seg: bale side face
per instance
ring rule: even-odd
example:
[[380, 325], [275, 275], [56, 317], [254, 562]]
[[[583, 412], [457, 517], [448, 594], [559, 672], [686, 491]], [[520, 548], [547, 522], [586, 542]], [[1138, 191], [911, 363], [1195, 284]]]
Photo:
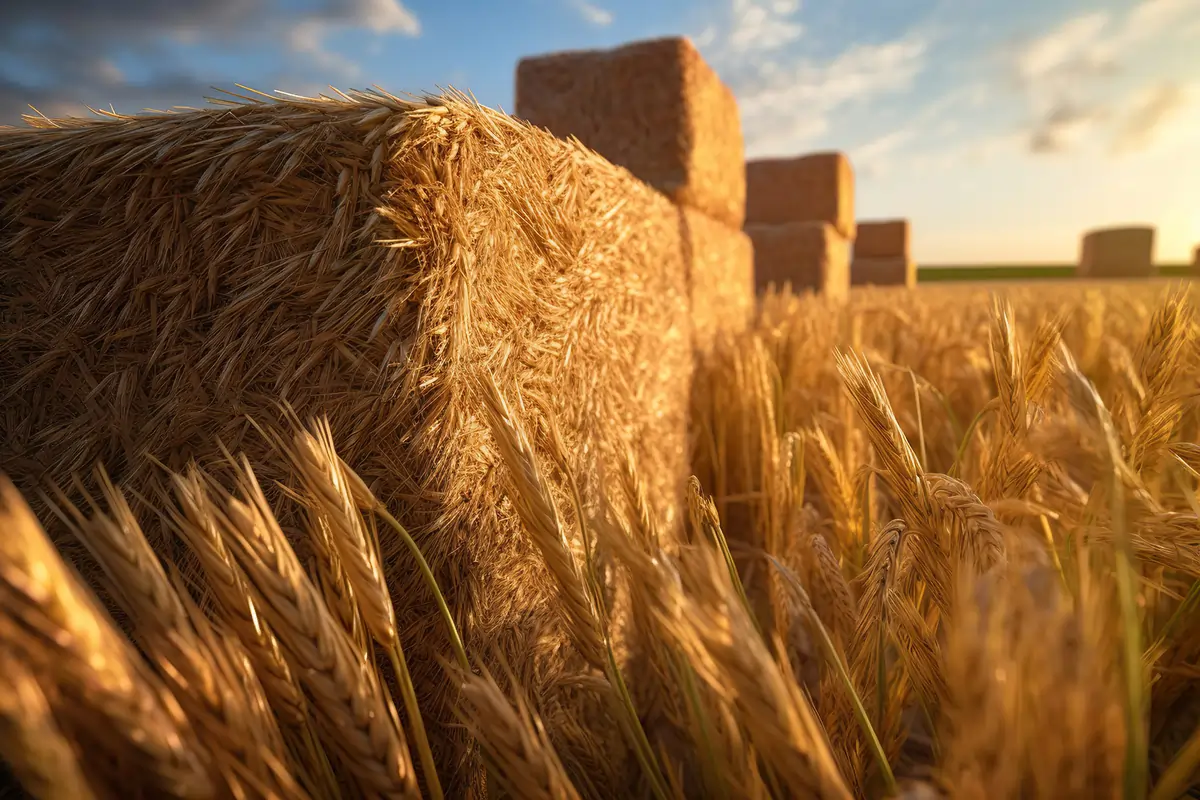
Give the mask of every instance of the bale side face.
[[[295, 432], [279, 401], [289, 403], [301, 420], [327, 414], [341, 455], [410, 530], [431, 564], [472, 653], [487, 662], [494, 646], [505, 652], [548, 721], [584, 715], [572, 678], [586, 670], [564, 634], [551, 579], [506, 499], [508, 483], [474, 388], [477, 377], [490, 374], [521, 413], [535, 442], [537, 416], [555, 414], [592, 507], [598, 474], [618, 475], [627, 451], [646, 480], [652, 515], [669, 538], [686, 476], [686, 408], [693, 361], [686, 274], [676, 209], [668, 200], [601, 158], [509, 118], [456, 101], [434, 108], [382, 98], [357, 102], [291, 102], [70, 126], [60, 130], [0, 132], [0, 387], [7, 412], [0, 419], [0, 464], [27, 493], [103, 462], [116, 481], [151, 498], [164, 481], [145, 453], [178, 471], [192, 459], [215, 468], [222, 458], [215, 439], [248, 456], [287, 530], [298, 524], [301, 514], [274, 486], [293, 481], [283, 459], [249, 421], [283, 437]], [[471, 797], [482, 775], [451, 715], [454, 689], [434, 656], [451, 657], [436, 611], [400, 541], [382, 541], [399, 624], [449, 797]], [[615, 797], [623, 749], [575, 726], [550, 727], [564, 761]], [[559, 508], [572, 532], [572, 512], [564, 490]], [[539, 443], [544, 474], [563, 490]]]
[[690, 264], [690, 287], [695, 344], [700, 351], [708, 351], [715, 340], [724, 334], [735, 334], [744, 330], [750, 322], [755, 305], [754, 250], [750, 238], [741, 230], [732, 228], [702, 213], [686, 207], [679, 207], [679, 214], [685, 258]]
[[574, 136], [587, 146], [669, 196], [674, 202], [703, 212], [726, 224], [740, 229], [744, 220], [746, 191], [742, 134], [736, 100], [686, 38], [666, 38], [630, 44], [616, 49], [559, 53], [522, 59], [516, 70], [515, 115], [560, 137]]
[[828, 152], [790, 158], [754, 160], [746, 163], [746, 224], [782, 224], [796, 222], [826, 222], [845, 238], [855, 239], [856, 227], [854, 211], [854, 176], [849, 160], [842, 152]]
[[915, 262], [906, 257], [891, 257], [863, 258], [855, 255], [850, 268], [850, 281], [852, 286], [874, 285], [879, 286], [900, 286], [911, 288], [916, 285], [917, 272]]
[[1155, 231], [1152, 227], [1105, 228], [1089, 232], [1082, 238], [1081, 253], [1078, 271], [1079, 277], [1109, 278], [1124, 277], [1147, 277], [1155, 274], [1153, 258]]
[[780, 225], [750, 225], [745, 229], [754, 247], [755, 281], [757, 291], [762, 292], [772, 284], [780, 288], [789, 283], [795, 291], [811, 290], [834, 298], [844, 297], [848, 291], [850, 278], [849, 259], [849, 242], [830, 225], [820, 222], [794, 222]]
[[861, 221], [856, 222], [856, 231], [853, 248], [855, 258], [911, 258], [910, 245], [910, 221], [905, 219]]

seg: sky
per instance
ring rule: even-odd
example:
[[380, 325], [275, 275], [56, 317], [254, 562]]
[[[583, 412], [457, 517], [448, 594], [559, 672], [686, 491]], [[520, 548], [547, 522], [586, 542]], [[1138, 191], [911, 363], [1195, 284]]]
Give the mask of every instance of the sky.
[[914, 255], [921, 264], [959, 264], [1074, 261], [1082, 231], [1127, 222], [1157, 225], [1159, 261], [1186, 261], [1200, 240], [1200, 0], [478, 0], [0, 0], [0, 124], [19, 124], [30, 105], [50, 117], [87, 113], [84, 104], [123, 112], [204, 105], [204, 97], [236, 84], [313, 95], [331, 86], [420, 94], [450, 87], [470, 91], [484, 105], [512, 110], [514, 68], [520, 57], [563, 50], [601, 48], [664, 35], [688, 35], [738, 98], [748, 157], [785, 156], [832, 149], [846, 151], [855, 167], [858, 218], [908, 217], [912, 220]]

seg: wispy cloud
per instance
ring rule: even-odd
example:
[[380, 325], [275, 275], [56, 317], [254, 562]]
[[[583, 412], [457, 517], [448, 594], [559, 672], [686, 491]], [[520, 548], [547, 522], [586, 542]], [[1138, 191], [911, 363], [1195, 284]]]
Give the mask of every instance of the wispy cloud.
[[879, 44], [853, 45], [828, 61], [805, 58], [766, 60], [758, 63], [753, 77], [735, 85], [747, 138], [747, 150], [754, 154], [799, 149], [826, 132], [831, 114], [847, 105], [868, 103], [882, 95], [907, 89], [923, 68], [926, 46], [922, 40], [902, 40]]
[[1200, 12], [1200, 0], [1142, 0], [1124, 13], [1090, 12], [1065, 19], [1052, 30], [1017, 44], [1008, 52], [1008, 65], [1022, 91], [1030, 116], [1027, 141], [1029, 151], [1041, 154], [1068, 152], [1111, 130], [1108, 123], [1132, 115], [1148, 124], [1143, 134], [1141, 123], [1124, 121], [1115, 136], [1122, 142], [1118, 149], [1148, 141], [1154, 129], [1171, 117], [1171, 106], [1179, 100], [1165, 95], [1154, 103], [1141, 96], [1135, 100], [1148, 108], [1121, 111], [1121, 99], [1113, 84], [1127, 76], [1129, 64]]
[[798, 0], [730, 0], [722, 17], [693, 39], [733, 90], [738, 99], [748, 155], [757, 156], [796, 152], [829, 130], [831, 114], [845, 105], [866, 102], [877, 95], [906, 88], [923, 68], [926, 44], [922, 37], [910, 36], [875, 44], [850, 44], [839, 53], [819, 59], [805, 52], [805, 29]]
[[1028, 146], [1032, 152], [1042, 154], [1060, 153], [1070, 151], [1080, 144], [1095, 127], [1107, 117], [1107, 113], [1102, 107], [1094, 106], [1074, 105], [1066, 98], [1056, 103], [1038, 121], [1029, 135]]
[[803, 35], [805, 28], [796, 18], [800, 10], [800, 0], [731, 0], [728, 12], [720, 22], [714, 22], [693, 38], [698, 47], [710, 51], [712, 57], [720, 59], [751, 53], [761, 54], [781, 48], [795, 41]]
[[614, 20], [614, 16], [612, 12], [597, 5], [591, 3], [586, 0], [570, 0], [570, 5], [587, 23], [596, 27], [605, 27], [612, 24]]
[[1184, 88], [1173, 82], [1166, 82], [1149, 88], [1140, 94], [1130, 110], [1121, 121], [1113, 141], [1113, 150], [1117, 153], [1131, 153], [1147, 148], [1164, 125], [1180, 113], [1188, 103], [1189, 97]]
[[[420, 36], [420, 19], [400, 0], [310, 0], [300, 14], [281, 15], [275, 0], [207, 0], [203, 2], [158, 2], [147, 0], [0, 0], [0, 51], [7, 57], [0, 62], [0, 123], [14, 123], [29, 102], [58, 113], [80, 113], [83, 102], [113, 104], [123, 111], [136, 111], [146, 107], [168, 107], [182, 103], [197, 105], [213, 83], [246, 77], [241, 75], [195, 74], [179, 51], [180, 44], [235, 48], [272, 49], [277, 61], [270, 73], [256, 76], [275, 85], [301, 86], [311, 78], [342, 80], [357, 76], [356, 58], [328, 47], [331, 35], [355, 29], [379, 36]], [[152, 74], [133, 82], [117, 67], [122, 56], [155, 66]], [[39, 76], [36, 83], [29, 82], [30, 73]]]

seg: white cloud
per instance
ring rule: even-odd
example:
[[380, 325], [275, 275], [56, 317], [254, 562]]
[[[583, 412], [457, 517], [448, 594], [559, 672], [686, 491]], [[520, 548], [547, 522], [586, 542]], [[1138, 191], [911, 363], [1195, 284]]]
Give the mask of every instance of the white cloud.
[[1038, 123], [1030, 134], [1028, 145], [1030, 150], [1035, 153], [1060, 153], [1070, 151], [1081, 145], [1107, 116], [1106, 110], [1100, 107], [1081, 106], [1073, 105], [1067, 100], [1063, 100], [1052, 108]]
[[881, 94], [906, 89], [922, 69], [926, 52], [925, 37], [913, 35], [879, 43], [852, 44], [833, 56], [818, 58], [807, 54], [807, 39], [799, 0], [728, 0], [721, 18], [691, 38], [737, 97], [748, 155], [753, 157], [796, 153], [829, 130], [832, 112], [851, 105], [869, 102]]
[[[1010, 50], [1007, 65], [1019, 81], [1031, 119], [1028, 138], [1029, 150], [1039, 153], [1067, 152], [1105, 133], [1114, 119], [1138, 117], [1117, 132], [1118, 150], [1138, 142], [1147, 142], [1153, 137], [1154, 129], [1171, 118], [1170, 108], [1160, 112], [1153, 105], [1146, 109], [1133, 108], [1123, 112], [1115, 107], [1118, 100], [1112, 87], [1113, 80], [1126, 75], [1128, 63], [1149, 54], [1149, 49], [1158, 45], [1173, 31], [1200, 13], [1200, 0], [1142, 0], [1125, 13], [1091, 12], [1064, 19], [1057, 27]], [[1147, 102], [1141, 96], [1136, 102]]]
[[1188, 104], [1189, 97], [1184, 88], [1173, 82], [1167, 82], [1144, 89], [1134, 101], [1130, 110], [1121, 120], [1113, 142], [1113, 150], [1118, 153], [1129, 153], [1145, 149], [1152, 144], [1155, 137], [1166, 124], [1180, 114]]
[[1076, 78], [1081, 75], [1109, 69], [1113, 62], [1112, 43], [1104, 40], [1102, 35], [1111, 22], [1110, 15], [1104, 12], [1093, 12], [1070, 19], [1049, 33], [1028, 42], [1016, 50], [1013, 59], [1018, 76], [1028, 85], [1036, 87], [1048, 80]]
[[308, 18], [296, 22], [288, 32], [287, 38], [291, 52], [308, 56], [320, 67], [334, 73], [339, 80], [350, 80], [358, 78], [361, 74], [361, 68], [352, 60], [324, 47], [323, 38], [328, 31], [328, 26], [324, 21]]
[[[391, 35], [420, 36], [421, 28], [418, 18], [399, 0], [334, 0], [329, 8], [300, 17], [288, 26], [286, 38], [293, 53], [308, 56], [318, 67], [333, 73], [332, 78], [338, 80], [352, 80], [360, 78], [363, 71], [353, 57], [332, 50], [324, 44], [331, 33], [353, 29], [365, 29], [379, 36]], [[376, 40], [368, 45], [368, 50], [380, 43]]]
[[763, 52], [777, 49], [801, 37], [805, 28], [794, 19], [800, 8], [799, 0], [774, 0], [770, 2], [756, 2], [752, 0], [733, 0], [732, 6], [733, 26], [728, 35], [728, 45], [735, 52]]
[[350, 18], [378, 34], [400, 34], [414, 37], [420, 35], [421, 27], [418, 18], [399, 0], [354, 0], [349, 4], [354, 12]]
[[796, 151], [828, 130], [830, 114], [843, 107], [868, 102], [881, 95], [907, 89], [924, 66], [926, 47], [922, 40], [899, 40], [877, 45], [854, 45], [829, 61], [822, 62], [803, 58], [760, 61], [755, 75], [733, 85], [741, 110], [748, 154], [763, 155], [779, 150]]
[[570, 4], [583, 18], [589, 24], [598, 27], [605, 27], [611, 24], [614, 20], [614, 16], [612, 12], [599, 6], [595, 5], [584, 0], [571, 0]]
[[105, 86], [117, 86], [125, 83], [126, 79], [124, 72], [120, 69], [118, 65], [109, 59], [100, 59], [95, 65], [93, 73], [98, 82]]

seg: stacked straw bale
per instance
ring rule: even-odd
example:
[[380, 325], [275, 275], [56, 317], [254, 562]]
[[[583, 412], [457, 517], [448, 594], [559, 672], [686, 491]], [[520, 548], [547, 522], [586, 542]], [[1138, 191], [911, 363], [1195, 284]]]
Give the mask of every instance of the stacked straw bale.
[[1194, 249], [1192, 263], [1193, 273], [1200, 275], [1200, 245], [1197, 245]]
[[849, 244], [831, 225], [823, 222], [793, 222], [779, 225], [748, 225], [746, 229], [754, 245], [756, 287], [760, 293], [773, 285], [781, 290], [787, 284], [796, 292], [808, 290], [836, 299], [846, 296], [850, 285]]
[[916, 283], [916, 265], [911, 256], [911, 227], [908, 219], [858, 221], [850, 273], [851, 285], [880, 285], [913, 287]]
[[756, 286], [761, 290], [771, 284], [790, 283], [795, 290], [809, 289], [842, 297], [849, 280], [849, 246], [855, 234], [853, 173], [847, 156], [838, 152], [826, 152], [791, 158], [765, 159], [747, 162], [745, 168], [747, 183], [746, 231], [755, 243]]
[[1096, 229], [1086, 233], [1082, 238], [1080, 259], [1077, 273], [1080, 277], [1093, 278], [1144, 278], [1154, 275], [1154, 251], [1155, 229], [1150, 226], [1128, 226]]
[[[340, 97], [229, 104], [228, 108], [99, 120], [67, 120], [0, 132], [0, 388], [3, 395], [0, 464], [27, 493], [103, 462], [116, 480], [148, 497], [164, 485], [153, 458], [178, 471], [192, 459], [219, 471], [218, 442], [248, 455], [287, 526], [291, 508], [276, 487], [286, 463], [255, 428], [291, 436], [291, 419], [327, 414], [342, 456], [401, 518], [430, 560], [472, 653], [521, 652], [517, 676], [536, 698], [569, 768], [602, 785], [621, 755], [569, 722], [591, 698], [572, 681], [585, 667], [563, 633], [548, 574], [503, 495], [506, 477], [482, 412], [475, 379], [489, 373], [521, 409], [536, 442], [538, 417], [554, 413], [588, 493], [598, 471], [617, 472], [627, 451], [648, 480], [651, 511], [664, 532], [674, 531], [686, 468], [686, 406], [693, 366], [687, 268], [680, 213], [665, 197], [589, 151], [455, 96], [422, 102], [361, 93]], [[434, 656], [450, 652], [431, 600], [398, 542], [384, 541], [394, 583], [392, 595], [450, 797], [474, 796], [481, 775], [449, 713], [452, 686]]]
[[750, 237], [741, 231], [733, 230], [701, 212], [680, 206], [681, 239], [684, 244], [685, 261], [690, 267], [690, 293], [692, 308], [691, 315], [695, 346], [702, 351], [709, 351], [723, 333], [737, 333], [744, 328], [753, 315], [755, 302], [754, 248]]
[[735, 98], [687, 38], [673, 37], [631, 43], [614, 49], [555, 53], [521, 59], [516, 70], [515, 115], [560, 137], [574, 136], [587, 146], [669, 196], [676, 204], [696, 209], [736, 229], [744, 221], [746, 192], [742, 132]]
[[842, 152], [820, 152], [797, 157], [753, 160], [746, 163], [746, 224], [782, 224], [792, 222], [823, 221], [830, 225], [845, 239], [854, 239], [856, 235], [854, 204], [854, 175], [849, 159]]
[[753, 257], [749, 240], [742, 231], [746, 193], [742, 131], [735, 98], [687, 38], [673, 37], [632, 43], [615, 49], [565, 52], [524, 58], [516, 69], [515, 115], [562, 138], [572, 137], [666, 195], [681, 209], [681, 229], [690, 246], [691, 301], [696, 314], [699, 347], [706, 348], [723, 331], [743, 330], [753, 307]]

